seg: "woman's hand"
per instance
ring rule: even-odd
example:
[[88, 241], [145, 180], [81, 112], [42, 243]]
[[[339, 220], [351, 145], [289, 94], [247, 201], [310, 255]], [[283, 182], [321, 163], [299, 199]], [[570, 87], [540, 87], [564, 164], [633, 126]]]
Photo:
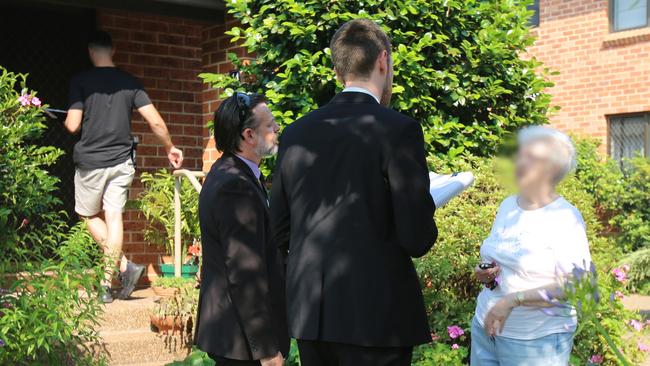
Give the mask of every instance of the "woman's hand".
[[484, 270], [476, 266], [475, 270], [475, 274], [478, 280], [482, 283], [486, 284], [491, 282], [496, 279], [496, 277], [500, 274], [501, 270], [500, 266], [493, 262], [495, 267], [488, 269]]
[[489, 336], [493, 337], [501, 333], [503, 330], [504, 325], [512, 310], [515, 306], [515, 300], [510, 296], [506, 296], [500, 300], [491, 308], [486, 317], [484, 323], [485, 331]]

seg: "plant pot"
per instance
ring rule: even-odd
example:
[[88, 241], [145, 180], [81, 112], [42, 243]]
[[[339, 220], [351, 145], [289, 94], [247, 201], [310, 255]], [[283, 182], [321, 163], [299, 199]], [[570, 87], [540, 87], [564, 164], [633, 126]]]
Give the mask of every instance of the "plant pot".
[[172, 287], [152, 286], [152, 289], [157, 296], [167, 298], [172, 297], [179, 293], [181, 291], [177, 288]]
[[160, 317], [155, 315], [150, 315], [150, 319], [152, 330], [155, 332], [162, 332], [166, 333], [170, 331], [173, 333], [183, 331], [184, 325], [181, 319], [177, 317], [168, 316], [164, 317]]
[[[199, 269], [199, 266], [195, 264], [185, 264], [181, 266], [181, 277], [186, 278], [194, 278]], [[174, 277], [174, 264], [163, 264], [165, 263], [159, 265], [163, 277]]]

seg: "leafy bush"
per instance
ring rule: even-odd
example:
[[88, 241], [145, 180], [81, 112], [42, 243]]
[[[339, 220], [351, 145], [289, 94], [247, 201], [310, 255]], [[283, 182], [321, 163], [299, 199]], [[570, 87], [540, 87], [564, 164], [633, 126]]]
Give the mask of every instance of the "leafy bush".
[[46, 168], [56, 162], [63, 152], [52, 147], [35, 145], [35, 141], [41, 136], [46, 127], [41, 105], [35, 93], [26, 89], [26, 76], [12, 73], [0, 67], [0, 188], [0, 309], [0, 365], [88, 365], [102, 363], [101, 357], [94, 357], [90, 348], [97, 344], [96, 320], [102, 310], [95, 290], [103, 276], [102, 262], [95, 243], [81, 224], [68, 231], [64, 221], [65, 215], [59, 209], [60, 202], [53, 195], [59, 181], [48, 174]]
[[152, 286], [167, 288], [179, 288], [196, 285], [196, 280], [192, 278], [174, 277], [158, 277], [153, 281]]
[[616, 162], [604, 158], [598, 151], [599, 143], [593, 140], [578, 140], [577, 148], [579, 160], [576, 174], [583, 184], [585, 189], [594, 196], [601, 214], [617, 235], [617, 240], [625, 251], [635, 250], [650, 245], [650, 181], [650, 160], [642, 157], [635, 158], [625, 161], [624, 165], [626, 169], [622, 170]]
[[[444, 336], [449, 325], [458, 324], [468, 332], [474, 311], [476, 297], [481, 287], [473, 275], [473, 270], [479, 260], [479, 250], [481, 243], [487, 236], [500, 203], [512, 190], [508, 183], [512, 181], [511, 165], [500, 159], [471, 158], [464, 161], [457, 161], [452, 170], [472, 170], [476, 178], [474, 186], [437, 211], [436, 218], [439, 228], [439, 239], [430, 253], [415, 262], [421, 278], [432, 329], [435, 335]], [[600, 291], [604, 296], [624, 290], [622, 283], [615, 281], [610, 272], [620, 259], [621, 251], [613, 239], [601, 235], [603, 228], [596, 211], [597, 205], [592, 195], [575, 176], [570, 176], [559, 186], [559, 192], [580, 210], [587, 225], [591, 251], [598, 270]], [[624, 309], [621, 301], [604, 299], [597, 308], [603, 326], [616, 345], [631, 359], [638, 359], [639, 353], [635, 342], [627, 336], [630, 330], [624, 322], [638, 316]], [[592, 322], [580, 322], [573, 353], [575, 364], [585, 364], [592, 355], [604, 355], [606, 365], [616, 365], [616, 357], [604, 338]], [[449, 349], [451, 341], [443, 340], [444, 347], [434, 344], [432, 349], [423, 349], [436, 357], [453, 357], [469, 344], [469, 339], [457, 341], [460, 346], [459, 350]], [[438, 172], [450, 172], [443, 160], [430, 159], [430, 163]]]
[[631, 291], [647, 295], [650, 295], [650, 248], [645, 248], [631, 253], [625, 256], [620, 262], [629, 266], [630, 270], [628, 273], [628, 287]]
[[[139, 198], [139, 207], [149, 223], [144, 232], [145, 239], [151, 243], [163, 246], [168, 254], [173, 254], [174, 247], [174, 178], [169, 171], [163, 169], [151, 174], [145, 172], [141, 174], [141, 180], [144, 189]], [[181, 241], [184, 255], [195, 239], [200, 238], [200, 229], [198, 217], [198, 194], [191, 184], [187, 179], [182, 179], [180, 199], [182, 203], [181, 208]]]
[[451, 160], [462, 152], [484, 155], [494, 152], [506, 136], [523, 125], [546, 123], [550, 97], [543, 90], [551, 85], [538, 71], [544, 72], [539, 62], [532, 58], [519, 58], [533, 42], [527, 24], [531, 13], [525, 6], [533, 1], [427, 0], [395, 0], [339, 1], [333, 2], [309, 0], [235, 0], [227, 2], [228, 12], [242, 24], [227, 31], [233, 42], [240, 41], [257, 57], [253, 60], [240, 61], [234, 54], [228, 55], [243, 74], [241, 80], [221, 74], [201, 74], [204, 81], [229, 92], [235, 89], [263, 93], [268, 97], [277, 119], [281, 125], [285, 125], [330, 100], [338, 88], [330, 58], [329, 42], [336, 29], [346, 21], [356, 18], [369, 18], [380, 24], [392, 39], [395, 70], [393, 107], [423, 123], [429, 154]]

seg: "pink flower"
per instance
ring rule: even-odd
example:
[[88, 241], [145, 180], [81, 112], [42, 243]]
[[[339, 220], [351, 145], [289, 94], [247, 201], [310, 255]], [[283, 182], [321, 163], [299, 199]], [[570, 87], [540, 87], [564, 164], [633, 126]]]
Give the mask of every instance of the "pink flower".
[[638, 349], [642, 352], [649, 352], [650, 350], [650, 346], [649, 346], [645, 344], [640, 342], [640, 340], [637, 344]]
[[633, 327], [635, 330], [635, 331], [639, 332], [643, 330], [644, 324], [635, 319], [633, 319], [629, 321], [629, 325]]
[[457, 325], [454, 325], [447, 327], [448, 333], [450, 337], [450, 338], [454, 339], [464, 335], [464, 330], [458, 326]]
[[604, 359], [602, 355], [593, 355], [589, 358], [589, 362], [592, 364], [597, 365], [602, 363]]
[[631, 267], [627, 264], [623, 264], [621, 268], [626, 272], [629, 272], [630, 268]]
[[610, 272], [613, 274], [617, 281], [621, 282], [622, 283], [626, 281], [626, 271], [622, 268], [615, 268]]
[[31, 100], [31, 104], [34, 106], [39, 107], [41, 106], [41, 100], [37, 97], [33, 97]]
[[621, 299], [625, 298], [625, 296], [622, 292], [617, 290], [614, 294], [615, 294], [615, 298], [620, 300]]
[[460, 348], [461, 347], [457, 344], [455, 343], [450, 347], [454, 350], [456, 350]]
[[30, 105], [31, 97], [31, 95], [29, 94], [22, 94], [18, 99], [19, 103], [20, 101], [21, 106], [26, 106]]

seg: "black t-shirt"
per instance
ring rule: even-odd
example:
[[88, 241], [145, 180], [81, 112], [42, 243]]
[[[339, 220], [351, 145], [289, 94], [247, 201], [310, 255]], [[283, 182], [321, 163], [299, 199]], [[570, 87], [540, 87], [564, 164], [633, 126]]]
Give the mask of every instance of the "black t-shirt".
[[71, 81], [69, 96], [70, 100], [69, 109], [78, 109], [83, 110], [83, 116], [80, 141], [74, 147], [74, 160], [77, 166], [82, 169], [93, 169], [111, 167], [124, 162], [130, 157], [132, 145], [131, 126], [131, 119], [133, 107], [138, 108], [151, 104], [151, 101], [144, 90], [142, 84], [134, 77], [129, 74], [114, 67], [96, 67], [75, 75]]

